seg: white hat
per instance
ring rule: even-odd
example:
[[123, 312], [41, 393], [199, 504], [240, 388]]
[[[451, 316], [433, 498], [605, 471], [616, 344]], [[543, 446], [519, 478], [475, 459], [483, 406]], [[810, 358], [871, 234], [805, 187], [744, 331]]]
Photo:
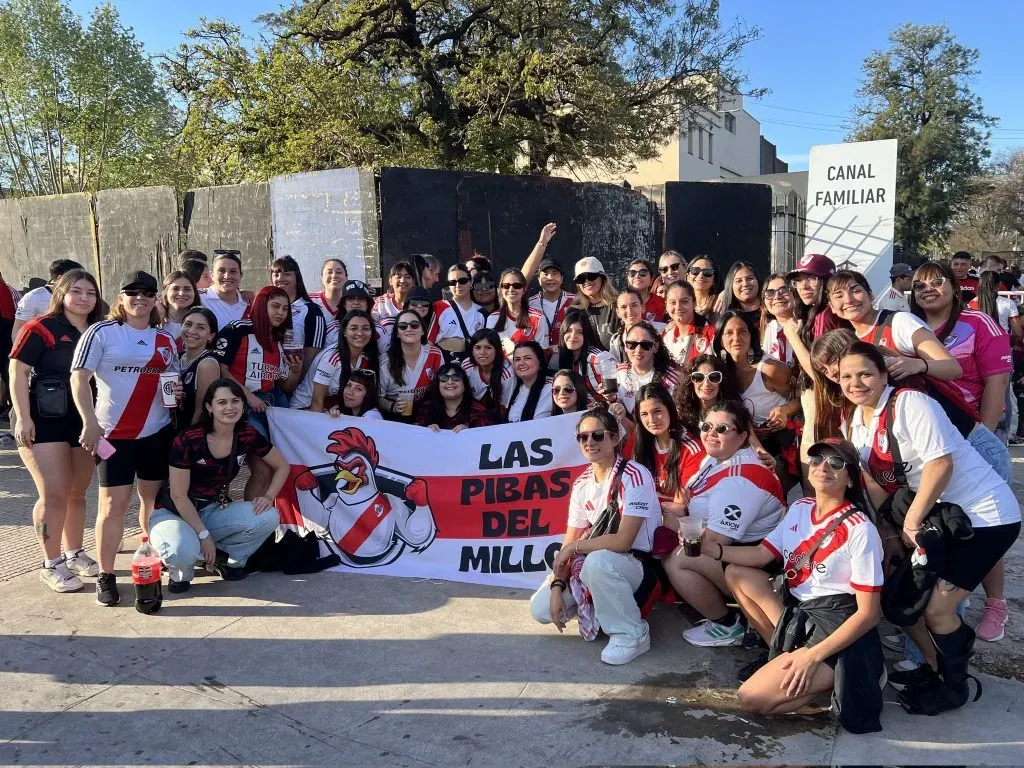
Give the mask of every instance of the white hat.
[[601, 274], [606, 276], [605, 269], [600, 261], [594, 257], [587, 257], [575, 262], [574, 278], [582, 274], [593, 273]]

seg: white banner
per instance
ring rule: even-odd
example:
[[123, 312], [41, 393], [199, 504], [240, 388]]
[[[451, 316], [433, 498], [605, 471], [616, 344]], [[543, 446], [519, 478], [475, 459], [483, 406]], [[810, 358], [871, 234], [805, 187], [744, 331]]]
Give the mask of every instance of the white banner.
[[807, 193], [805, 254], [821, 253], [829, 257], [841, 269], [853, 269], [865, 274], [875, 294], [879, 294], [889, 281], [889, 271], [892, 265], [896, 186], [897, 140], [876, 141], [814, 146], [810, 149]]
[[542, 581], [565, 532], [570, 490], [586, 464], [574, 438], [577, 415], [567, 415], [514, 424], [435, 433], [426, 428], [360, 418], [338, 418], [296, 410], [268, 408], [273, 443], [293, 468], [277, 501], [283, 525], [316, 532], [331, 551], [338, 554], [343, 564], [336, 570], [408, 577], [428, 577], [482, 584], [534, 588]]

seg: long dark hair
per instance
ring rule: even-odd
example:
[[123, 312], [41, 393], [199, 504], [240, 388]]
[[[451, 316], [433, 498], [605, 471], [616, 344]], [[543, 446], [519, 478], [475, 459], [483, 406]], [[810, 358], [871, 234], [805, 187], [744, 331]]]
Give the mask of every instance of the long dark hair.
[[[529, 389], [522, 414], [524, 421], [532, 420], [550, 372], [547, 368], [543, 349], [536, 340], [520, 341], [515, 346], [513, 352], [522, 349], [527, 349], [534, 353], [538, 361], [538, 371], [536, 379]], [[518, 392], [524, 384], [516, 373], [512, 396], [510, 403], [514, 401]]]
[[[203, 399], [197, 426], [202, 426], [205, 433], [209, 434], [214, 428], [214, 422], [210, 407], [217, 391], [222, 388], [227, 388], [235, 397], [239, 398], [244, 406], [246, 400], [246, 393], [233, 378], [223, 377], [213, 381], [207, 389]], [[234, 426], [234, 431], [238, 432], [247, 424], [244, 407], [241, 416]]]
[[[372, 369], [351, 369], [348, 373], [341, 375], [338, 395], [339, 399], [338, 406], [339, 410], [342, 414], [354, 416], [362, 416], [368, 411], [377, 407], [379, 396], [379, 389], [377, 375]], [[348, 382], [354, 379], [358, 379], [357, 383], [363, 386], [366, 392], [359, 413], [349, 412], [344, 404], [343, 394]]]
[[[423, 320], [418, 313], [410, 309], [402, 309], [395, 317], [395, 335], [388, 347], [387, 354], [387, 367], [392, 379], [397, 384], [405, 386], [405, 362], [401, 341], [397, 337], [397, 326], [403, 316], [409, 315], [422, 325]], [[421, 345], [424, 343], [421, 336]]]
[[[794, 304], [794, 317], [801, 322], [799, 336], [806, 349], [810, 349], [815, 339], [814, 334], [815, 318], [828, 308], [828, 295], [827, 290], [828, 277], [819, 276], [815, 301], [811, 304], [804, 304], [795, 287], [794, 281], [790, 281]], [[803, 390], [812, 385], [811, 377], [800, 367], [801, 374], [798, 380]]]
[[743, 261], [738, 261], [733, 263], [726, 275], [724, 282], [724, 290], [727, 291], [728, 298], [725, 308], [727, 310], [742, 310], [743, 308], [735, 294], [733, 287], [733, 281], [737, 273], [743, 269], [747, 269], [751, 271], [758, 283], [758, 300], [759, 306], [764, 283], [763, 285], [756, 269], [751, 263]]
[[[568, 368], [580, 372], [584, 370], [588, 354], [592, 349], [603, 350], [603, 347], [586, 311], [576, 308], [569, 308], [560, 326], [558, 353], [555, 364], [560, 368]], [[580, 324], [583, 337], [583, 345], [579, 351], [578, 356], [566, 346], [564, 339], [566, 332], [572, 324]]]
[[84, 280], [90, 283], [95, 291], [95, 302], [93, 310], [87, 316], [86, 322], [89, 326], [101, 320], [103, 313], [103, 309], [99, 286], [95, 278], [87, 271], [83, 269], [73, 269], [63, 274], [52, 284], [50, 304], [48, 309], [47, 316], [52, 317], [64, 313], [63, 299], [70, 291], [74, 283], [80, 280]]
[[[250, 316], [256, 338], [264, 348], [271, 347], [276, 342], [282, 342], [286, 332], [292, 329], [292, 322], [289, 299], [286, 292], [280, 288], [272, 286], [265, 286], [257, 292], [250, 309]], [[276, 298], [283, 298], [289, 306], [284, 322], [276, 328], [272, 326], [268, 315], [267, 306], [270, 300]]]
[[[922, 264], [915, 271], [913, 280], [929, 280], [935, 277], [945, 277], [950, 284], [952, 292], [952, 303], [948, 320], [935, 334], [939, 341], [944, 343], [946, 338], [955, 326], [964, 307], [959, 283], [950, 266], [942, 262], [929, 261]], [[927, 316], [923, 308], [918, 305], [916, 299], [916, 292], [912, 291], [910, 301], [911, 311], [921, 319], [927, 321]]]
[[831, 363], [837, 363], [849, 347], [858, 341], [854, 331], [840, 327], [828, 332], [816, 339], [810, 350], [810, 354], [813, 371], [815, 414], [814, 426], [816, 439], [821, 439], [841, 436], [841, 423], [847, 404], [840, 387], [821, 372], [820, 368]]
[[199, 305], [191, 307], [185, 311], [182, 317], [182, 324], [190, 315], [197, 314], [203, 317], [208, 324], [213, 336], [206, 348], [212, 348], [216, 337], [219, 332], [219, 322], [215, 314], [205, 306]]
[[744, 318], [737, 312], [732, 309], [723, 313], [719, 319], [712, 345], [712, 350], [723, 360], [725, 368], [734, 379], [736, 379], [736, 363], [722, 345], [722, 336], [729, 321], [735, 319], [744, 324], [748, 331], [751, 340], [748, 352], [748, 359], [750, 363], [755, 365], [763, 359], [764, 355], [758, 336]]
[[677, 387], [675, 391], [676, 405], [681, 422], [690, 430], [696, 433], [699, 424], [703, 416], [703, 403], [696, 394], [694, 386], [690, 377], [702, 365], [711, 365], [713, 370], [722, 373], [723, 379], [719, 386], [718, 401], [729, 400], [739, 400], [740, 394], [734, 373], [726, 368], [724, 361], [712, 354], [702, 354], [693, 359], [685, 369], [685, 384]]
[[441, 366], [430, 383], [425, 396], [425, 406], [429, 411], [429, 423], [441, 425], [447, 418], [444, 399], [440, 391], [440, 378], [442, 374], [455, 373], [463, 383], [464, 390], [456, 417], [460, 420], [468, 419], [474, 403], [472, 388], [466, 373], [458, 363], [450, 362]]
[[998, 324], [999, 320], [997, 296], [1001, 286], [1000, 274], [994, 271], [985, 271], [980, 274], [977, 294], [978, 310], [992, 317]]
[[647, 468], [658, 483], [659, 479], [656, 470], [657, 439], [644, 427], [639, 416], [641, 403], [647, 400], [655, 400], [661, 403], [669, 413], [669, 420], [668, 434], [670, 438], [670, 447], [664, 463], [664, 481], [660, 483], [665, 493], [673, 495], [680, 490], [680, 446], [682, 441], [684, 428], [670, 394], [661, 384], [652, 383], [641, 387], [636, 396], [633, 416], [636, 426], [633, 459]]
[[[517, 328], [528, 328], [530, 310], [525, 291], [527, 283], [524, 274], [517, 268], [507, 268], [501, 272], [497, 286], [498, 291], [497, 296], [498, 311], [499, 315], [494, 328], [500, 332], [505, 329], [508, 315], [513, 315]], [[501, 285], [507, 275], [515, 276], [517, 280], [523, 284], [524, 288], [522, 294], [519, 311], [515, 314], [508, 304], [501, 289]]]
[[[566, 368], [562, 368], [555, 372], [552, 378], [552, 385], [559, 376], [563, 376], [569, 378], [575, 389], [577, 397], [577, 401], [576, 412], [585, 411], [589, 406], [589, 396], [584, 379], [577, 371]], [[552, 392], [552, 415], [559, 415], [566, 413], [554, 401], [554, 395]]]
[[289, 255], [285, 255], [273, 260], [271, 264], [271, 269], [278, 268], [285, 272], [293, 273], [296, 277], [296, 297], [308, 301], [309, 297], [299, 265], [295, 259]]
[[351, 352], [345, 334], [345, 330], [350, 321], [357, 318], [365, 319], [370, 324], [370, 339], [364, 349], [363, 354], [367, 359], [369, 368], [378, 373], [380, 358], [374, 323], [372, 317], [368, 312], [361, 310], [353, 310], [345, 313], [339, 324], [337, 349], [340, 362], [341, 377], [346, 378], [351, 370]]
[[472, 356], [473, 347], [481, 341], [485, 341], [495, 349], [495, 355], [491, 374], [487, 384], [487, 388], [492, 404], [496, 407], [502, 403], [502, 396], [503, 384], [502, 380], [505, 364], [505, 358], [504, 349], [499, 335], [494, 329], [485, 327], [478, 330], [470, 337], [468, 347], [470, 365], [476, 365], [475, 361]]
[[[666, 348], [662, 337], [649, 322], [642, 320], [633, 325], [627, 333], [631, 333], [638, 328], [643, 329], [656, 344], [653, 361], [654, 380], [659, 381], [671, 370], [677, 368]], [[625, 336], [623, 342], [625, 346]]]

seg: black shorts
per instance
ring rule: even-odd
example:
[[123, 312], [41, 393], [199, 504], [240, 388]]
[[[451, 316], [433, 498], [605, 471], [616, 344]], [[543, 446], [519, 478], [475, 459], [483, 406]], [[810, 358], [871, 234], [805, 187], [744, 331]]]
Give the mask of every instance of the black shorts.
[[46, 443], [56, 443], [65, 442], [74, 448], [80, 447], [79, 439], [82, 431], [82, 421], [76, 409], [72, 408], [64, 417], [58, 418], [41, 417], [35, 412], [31, 413], [35, 429], [35, 444]]
[[1015, 523], [989, 527], [975, 527], [973, 536], [966, 540], [957, 540], [947, 548], [944, 566], [939, 572], [939, 577], [964, 590], [973, 591], [1016, 541], [1021, 529], [1021, 521]]
[[133, 440], [109, 440], [110, 444], [115, 448], [114, 454], [105, 460], [97, 460], [99, 483], [101, 487], [131, 486], [136, 479], [148, 481], [163, 481], [169, 477], [169, 451], [174, 438], [173, 428], [169, 425], [153, 435]]

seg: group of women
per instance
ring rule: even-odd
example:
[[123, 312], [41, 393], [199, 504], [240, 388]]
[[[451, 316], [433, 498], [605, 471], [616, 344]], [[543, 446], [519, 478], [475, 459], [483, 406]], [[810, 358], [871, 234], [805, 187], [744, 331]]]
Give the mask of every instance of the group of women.
[[[909, 312], [876, 311], [868, 282], [819, 255], [807, 255], [792, 272], [761, 277], [750, 263], [736, 262], [723, 279], [713, 260], [667, 251], [655, 265], [641, 259], [629, 264], [621, 291], [593, 256], [574, 264], [575, 294], [565, 290], [563, 267], [546, 252], [558, 229], [549, 223], [522, 267], [494, 273], [483, 255], [447, 269], [424, 256], [391, 265], [387, 292], [377, 299], [334, 258], [323, 263], [322, 291], [309, 294], [297, 262], [284, 256], [271, 263], [270, 284], [252, 294], [241, 290], [243, 267], [237, 252], [189, 253], [160, 286], [144, 271], [127, 275], [107, 320], [100, 319], [97, 282], [79, 268], [54, 281], [48, 310], [19, 329], [10, 360], [18, 448], [40, 491], [33, 515], [44, 558], [41, 580], [59, 592], [82, 589], [81, 576], [97, 576], [97, 601], [108, 606], [120, 601], [113, 567], [133, 486], [139, 496], [141, 524], [168, 566], [171, 592], [185, 591], [200, 563], [229, 579], [244, 578], [246, 561], [278, 525], [274, 502], [289, 469], [271, 441], [265, 410], [271, 405], [453, 430], [579, 413], [576, 437], [589, 466], [572, 487], [567, 532], [551, 577], [530, 601], [534, 617], [562, 628], [575, 615], [585, 638], [610, 635], [602, 660], [624, 664], [650, 648], [645, 613], [657, 594], [670, 592], [696, 613], [684, 641], [706, 648], [739, 644], [748, 629], [772, 646], [772, 655], [745, 671], [740, 705], [765, 714], [791, 711], [835, 684], [837, 666], [883, 676], [877, 631], [883, 586], [893, 563], [927, 540], [935, 583], [898, 639], [909, 657], [891, 676], [908, 710], [932, 713], [964, 704], [974, 631], [959, 618], [964, 597], [982, 583], [988, 596], [977, 637], [998, 641], [1007, 618], [1001, 560], [1020, 530], [1020, 510], [1008, 486], [1009, 457], [1000, 435], [1011, 363], [1007, 335], [989, 314], [964, 307], [956, 275], [944, 263], [925, 263], [914, 274]], [[96, 466], [99, 474], [98, 563], [83, 551], [84, 495]], [[843, 700], [852, 718], [869, 711], [876, 696], [848, 685]], [[243, 500], [231, 500], [229, 487], [244, 462], [250, 469]], [[164, 407], [166, 372], [178, 374], [173, 407]], [[427, 290], [437, 281], [448, 290], [439, 302]], [[772, 568], [783, 574], [781, 592], [769, 584]]]

